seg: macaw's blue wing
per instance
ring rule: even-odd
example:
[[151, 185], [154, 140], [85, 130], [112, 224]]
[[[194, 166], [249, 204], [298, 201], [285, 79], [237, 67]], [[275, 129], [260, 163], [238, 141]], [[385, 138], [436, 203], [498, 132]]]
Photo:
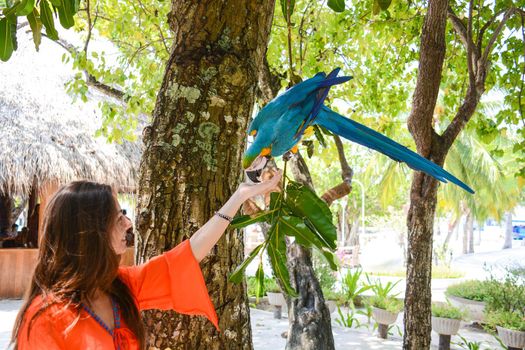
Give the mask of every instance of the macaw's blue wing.
[[275, 98], [262, 108], [252, 122], [247, 132], [250, 133], [254, 130], [259, 130], [262, 124], [274, 122], [280, 118], [289, 109], [303, 104], [312, 98], [312, 94], [316, 94], [320, 90], [346, 81], [350, 79], [349, 77], [336, 77], [337, 73], [333, 74], [331, 72], [328, 78], [324, 72], [320, 72], [313, 77], [306, 80], [293, 86], [285, 92]]
[[346, 82], [353, 78], [350, 76], [345, 76], [337, 78], [340, 68], [336, 68], [330, 73], [328, 75], [325, 80], [319, 83], [319, 89], [315, 92], [315, 96], [310, 97], [315, 99], [313, 106], [311, 110], [299, 128], [293, 138], [296, 139], [302, 136], [307, 127], [313, 124], [314, 121], [318, 114], [320, 109], [324, 102], [327, 96], [331, 86]]
[[348, 118], [344, 117], [325, 106], [323, 106], [320, 111], [315, 123], [349, 140], [382, 153], [399, 162], [404, 162], [411, 168], [415, 170], [424, 172], [445, 183], [449, 181], [457, 185], [470, 193], [475, 193], [472, 189], [454, 176], [446, 171], [436, 164], [381, 134], [367, 127]]

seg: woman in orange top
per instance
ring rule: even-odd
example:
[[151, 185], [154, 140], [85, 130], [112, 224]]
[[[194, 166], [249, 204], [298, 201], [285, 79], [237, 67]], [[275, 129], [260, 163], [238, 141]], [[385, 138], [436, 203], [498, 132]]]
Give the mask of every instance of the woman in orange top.
[[119, 267], [119, 256], [126, 251], [126, 232], [131, 226], [129, 219], [123, 215], [115, 195], [110, 186], [85, 181], [73, 182], [61, 188], [53, 197], [47, 207], [39, 256], [26, 301], [18, 315], [13, 331], [12, 340], [15, 349], [23, 350], [88, 349], [114, 349], [125, 350], [146, 349], [146, 336], [139, 312], [148, 309], [174, 310], [185, 314], [206, 316], [218, 328], [218, 319], [208, 293], [199, 264], [225, 231], [231, 219], [246, 199], [270, 191], [276, 187], [283, 173], [279, 173], [271, 179], [257, 185], [241, 184], [235, 193], [216, 214], [190, 238], [171, 250], [139, 266]]

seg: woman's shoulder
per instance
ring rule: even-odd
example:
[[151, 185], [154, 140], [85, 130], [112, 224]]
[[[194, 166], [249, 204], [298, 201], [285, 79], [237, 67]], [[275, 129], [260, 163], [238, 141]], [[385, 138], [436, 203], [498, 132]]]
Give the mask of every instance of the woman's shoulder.
[[38, 295], [32, 300], [27, 309], [24, 316], [24, 320], [35, 320], [32, 322], [44, 322], [51, 321], [56, 326], [65, 323], [70, 323], [78, 316], [78, 312], [76, 307], [63, 301], [58, 300], [52, 296], [43, 297], [42, 295]]

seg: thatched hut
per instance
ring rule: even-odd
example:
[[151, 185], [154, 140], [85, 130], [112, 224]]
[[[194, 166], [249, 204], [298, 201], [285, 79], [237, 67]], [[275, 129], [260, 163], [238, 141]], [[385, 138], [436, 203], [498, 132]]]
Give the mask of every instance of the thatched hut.
[[[97, 103], [104, 97], [89, 95], [89, 102], [74, 102], [65, 90], [65, 83], [75, 75], [71, 68], [61, 62], [63, 51], [58, 45], [47, 40], [43, 41], [39, 52], [35, 51], [30, 34], [19, 33], [18, 49], [8, 63], [0, 63], [0, 226], [9, 226], [13, 219], [11, 212], [14, 198], [25, 198], [28, 205], [28, 224], [42, 227], [34, 222], [37, 214], [41, 221], [43, 211], [49, 197], [60, 185], [76, 179], [87, 179], [110, 184], [120, 191], [129, 192], [135, 188], [141, 152], [141, 142], [124, 142], [120, 144], [108, 143], [104, 137], [95, 137], [95, 132], [101, 124], [101, 113]], [[15, 271], [25, 279], [29, 274], [26, 268], [18, 268], [19, 264], [31, 268], [37, 252], [30, 249], [18, 249], [14, 250], [0, 249], [0, 297], [11, 297], [20, 295], [24, 282], [15, 288], [12, 281], [6, 281], [5, 271]], [[39, 201], [39, 213], [34, 210]]]

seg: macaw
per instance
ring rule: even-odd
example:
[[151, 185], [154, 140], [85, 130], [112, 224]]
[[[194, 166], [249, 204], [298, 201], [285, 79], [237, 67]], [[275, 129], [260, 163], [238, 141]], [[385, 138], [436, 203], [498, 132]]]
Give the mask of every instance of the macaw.
[[303, 136], [311, 131], [313, 125], [319, 125], [338, 135], [364, 146], [378, 151], [399, 162], [404, 162], [412, 169], [423, 172], [445, 183], [449, 181], [469, 192], [474, 193], [471, 188], [436, 164], [385, 136], [363, 125], [341, 115], [326, 107], [323, 103], [331, 86], [345, 82], [353, 78], [348, 76], [336, 77], [340, 69], [336, 69], [327, 75], [322, 72], [292, 87], [271, 101], [259, 112], [250, 125], [248, 134], [255, 137], [254, 141], [246, 151], [243, 158], [243, 166], [251, 180], [256, 181], [269, 158], [283, 155], [288, 151], [297, 153], [297, 145]]

